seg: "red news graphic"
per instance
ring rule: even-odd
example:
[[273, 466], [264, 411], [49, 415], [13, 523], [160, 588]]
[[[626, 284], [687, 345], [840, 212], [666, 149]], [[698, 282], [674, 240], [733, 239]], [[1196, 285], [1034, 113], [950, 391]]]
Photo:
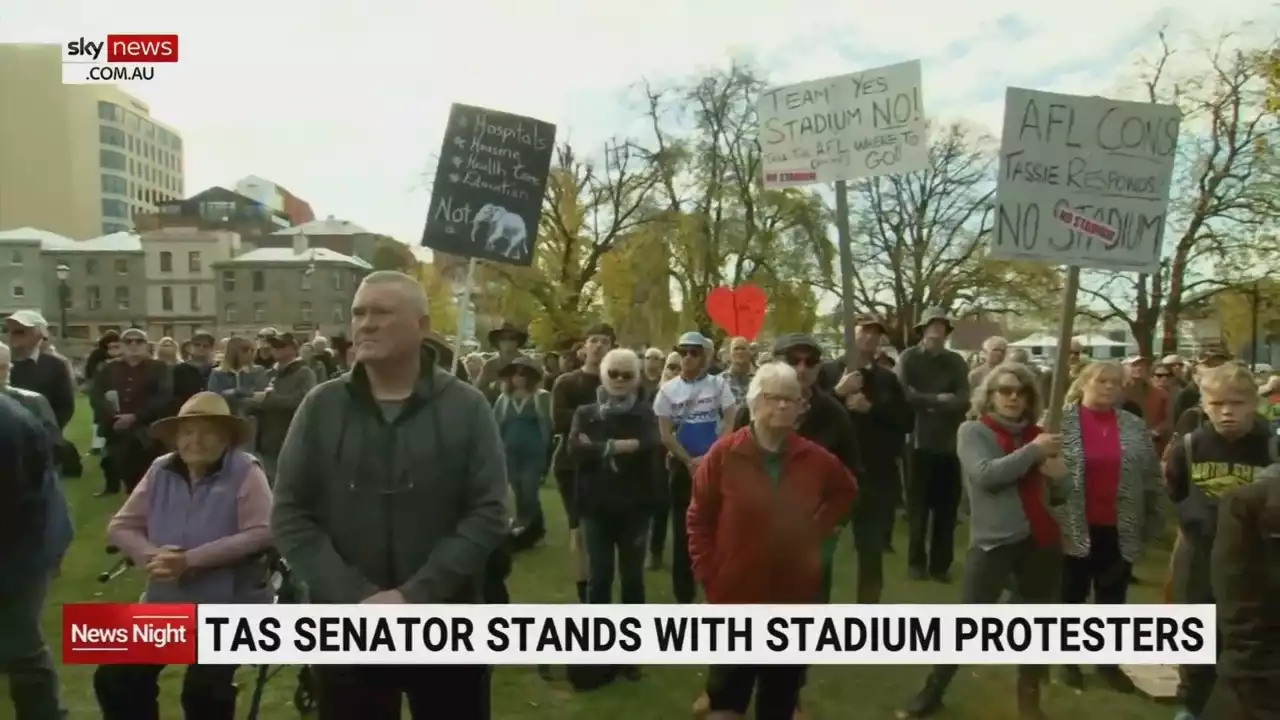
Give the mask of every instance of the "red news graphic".
[[143, 64], [176, 63], [179, 59], [179, 36], [175, 34], [108, 34], [104, 40], [92, 39], [82, 37], [67, 44], [64, 61], [91, 63], [95, 62]]
[[85, 603], [63, 605], [62, 657], [64, 664], [181, 664], [194, 664], [197, 659], [197, 606], [192, 604], [120, 604]]

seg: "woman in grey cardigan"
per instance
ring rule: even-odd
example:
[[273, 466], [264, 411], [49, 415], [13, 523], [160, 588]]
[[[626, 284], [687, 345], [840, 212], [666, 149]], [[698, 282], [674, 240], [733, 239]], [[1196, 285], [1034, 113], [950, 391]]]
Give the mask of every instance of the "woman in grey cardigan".
[[[1048, 507], [1065, 499], [1067, 472], [1058, 435], [1043, 432], [1036, 422], [1042, 406], [1038, 380], [1031, 370], [1020, 363], [1004, 363], [993, 369], [973, 393], [971, 417], [978, 418], [961, 424], [957, 434], [957, 451], [971, 506], [971, 541], [964, 567], [961, 603], [982, 604], [997, 603], [1011, 579], [1016, 585], [1022, 603], [1055, 603], [1060, 572], [1060, 530]], [[942, 707], [943, 696], [958, 667], [935, 666], [922, 689], [904, 710], [908, 718], [930, 717]], [[1019, 717], [1025, 720], [1040, 718], [1039, 693], [1044, 667], [1023, 665], [1018, 671], [1017, 698]]]
[[[1133, 566], [1141, 555], [1144, 541], [1161, 527], [1160, 512], [1163, 496], [1162, 468], [1145, 421], [1121, 409], [1124, 372], [1118, 362], [1094, 361], [1084, 367], [1068, 392], [1062, 427], [1063, 449], [1069, 480], [1069, 493], [1065, 503], [1055, 510], [1063, 533], [1062, 603], [1085, 603], [1092, 592], [1096, 604], [1125, 604]], [[1133, 692], [1134, 684], [1117, 666], [1098, 666], [1097, 671], [1107, 685], [1118, 692]], [[1078, 666], [1063, 667], [1063, 684], [1081, 690], [1085, 679]]]

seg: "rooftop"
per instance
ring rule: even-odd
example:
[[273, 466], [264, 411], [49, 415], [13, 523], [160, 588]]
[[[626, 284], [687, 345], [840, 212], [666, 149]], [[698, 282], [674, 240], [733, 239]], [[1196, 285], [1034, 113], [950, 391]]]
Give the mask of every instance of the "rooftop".
[[293, 264], [306, 265], [314, 263], [319, 264], [344, 264], [359, 269], [372, 271], [373, 267], [363, 260], [323, 248], [311, 248], [298, 253], [292, 248], [260, 248], [239, 255], [217, 265], [236, 264]]
[[337, 219], [331, 215], [324, 219], [320, 219], [292, 227], [281, 229], [271, 234], [276, 235], [295, 235], [299, 234], [314, 235], [346, 235], [371, 234], [369, 230], [346, 220]]
[[141, 239], [136, 235], [126, 231], [81, 241], [76, 241], [47, 231], [26, 227], [13, 230], [0, 232], [0, 242], [9, 241], [39, 241], [42, 251], [51, 252], [142, 252]]

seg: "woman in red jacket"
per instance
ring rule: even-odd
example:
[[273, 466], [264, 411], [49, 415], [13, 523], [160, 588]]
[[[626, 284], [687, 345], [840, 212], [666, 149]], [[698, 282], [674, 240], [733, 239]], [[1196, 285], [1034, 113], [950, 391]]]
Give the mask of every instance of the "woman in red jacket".
[[[709, 604], [804, 604], [820, 602], [822, 579], [822, 544], [837, 528], [837, 523], [846, 516], [857, 494], [857, 483], [841, 461], [820, 446], [799, 436], [794, 429], [803, 410], [802, 389], [793, 367], [773, 362], [758, 369], [745, 395], [752, 419], [751, 424], [719, 440], [697, 465], [687, 523], [689, 549], [694, 575], [703, 586]], [[804, 667], [758, 666], [711, 667], [708, 677], [709, 720], [727, 720], [744, 716], [754, 693], [758, 720], [792, 720], [804, 678]]]

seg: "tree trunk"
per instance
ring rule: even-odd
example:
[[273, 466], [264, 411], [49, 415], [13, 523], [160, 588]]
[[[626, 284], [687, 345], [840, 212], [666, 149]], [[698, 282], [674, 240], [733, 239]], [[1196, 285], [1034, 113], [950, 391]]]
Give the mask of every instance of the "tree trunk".
[[1161, 345], [1163, 355], [1174, 354], [1178, 352], [1179, 336], [1178, 323], [1180, 314], [1183, 291], [1183, 279], [1186, 267], [1186, 252], [1181, 248], [1177, 248], [1169, 268], [1169, 285], [1168, 294], [1163, 303], [1162, 316], [1163, 328]]

